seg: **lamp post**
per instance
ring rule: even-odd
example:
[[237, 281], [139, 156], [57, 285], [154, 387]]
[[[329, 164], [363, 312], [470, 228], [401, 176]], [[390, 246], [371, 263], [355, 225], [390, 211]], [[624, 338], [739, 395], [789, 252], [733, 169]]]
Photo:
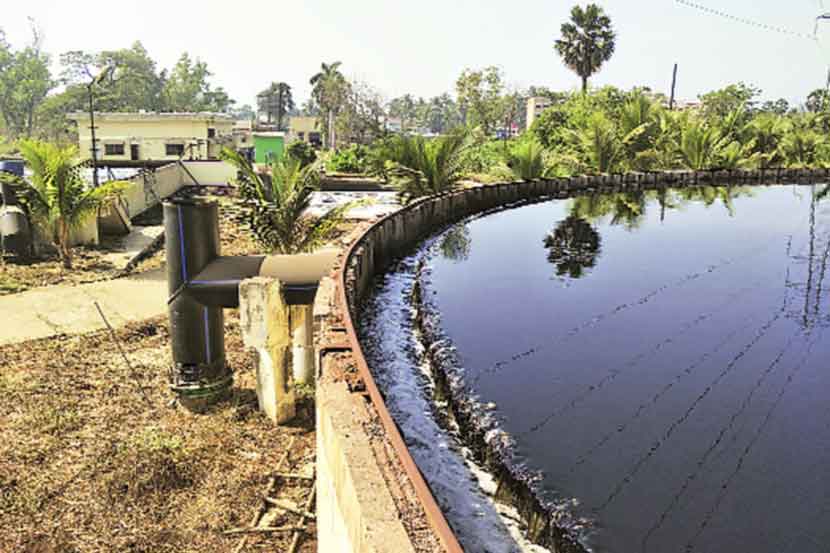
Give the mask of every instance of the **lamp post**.
[[[98, 152], [96, 135], [95, 133], [96, 129], [94, 117], [94, 87], [100, 84], [105, 80], [111, 77], [115, 67], [108, 65], [100, 71], [98, 75], [93, 78], [87, 86], [88, 94], [88, 106], [90, 118], [91, 144], [91, 156], [93, 175], [93, 187], [97, 188], [99, 184], [97, 161], [97, 152]], [[87, 75], [91, 75], [87, 69]]]

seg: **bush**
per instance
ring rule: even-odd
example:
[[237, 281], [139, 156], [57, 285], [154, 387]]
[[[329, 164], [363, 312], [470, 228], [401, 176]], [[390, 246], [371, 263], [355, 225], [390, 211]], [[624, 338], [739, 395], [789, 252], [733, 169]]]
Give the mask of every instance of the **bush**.
[[357, 144], [353, 144], [348, 147], [335, 151], [326, 162], [326, 169], [333, 172], [350, 173], [357, 174], [364, 173], [368, 170], [369, 152], [365, 146]]
[[299, 161], [302, 168], [312, 164], [317, 158], [317, 154], [311, 145], [302, 141], [294, 141], [288, 146], [287, 155]]

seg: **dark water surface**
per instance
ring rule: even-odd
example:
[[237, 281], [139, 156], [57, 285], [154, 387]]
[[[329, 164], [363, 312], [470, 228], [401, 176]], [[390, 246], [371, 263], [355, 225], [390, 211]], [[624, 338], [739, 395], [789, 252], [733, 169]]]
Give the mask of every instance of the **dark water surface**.
[[[591, 521], [581, 538], [595, 551], [818, 553], [830, 552], [830, 333], [830, 274], [830, 197], [824, 198], [825, 185], [743, 189], [705, 188], [661, 193], [615, 194], [535, 204], [492, 214], [453, 229], [427, 259], [425, 292], [440, 317], [440, 328], [453, 345], [470, 395], [496, 406], [492, 412], [514, 443], [515, 456], [541, 475], [541, 494], [552, 504], [567, 504], [574, 517]], [[417, 365], [417, 343], [406, 337], [408, 310], [406, 295], [412, 275], [410, 259], [377, 286], [375, 316], [368, 319], [363, 333], [374, 338], [367, 356], [420, 465], [469, 551], [510, 551], [512, 546], [492, 546], [505, 531], [492, 516], [474, 482], [465, 477], [457, 439], [441, 430], [428, 403], [429, 383]]]

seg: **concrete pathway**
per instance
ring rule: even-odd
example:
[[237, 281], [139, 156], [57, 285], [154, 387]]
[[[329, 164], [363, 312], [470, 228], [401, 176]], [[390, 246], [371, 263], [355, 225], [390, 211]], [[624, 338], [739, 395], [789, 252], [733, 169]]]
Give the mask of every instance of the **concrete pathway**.
[[165, 268], [155, 270], [125, 278], [79, 285], [61, 285], [42, 288], [0, 297], [0, 345], [61, 334], [79, 334], [106, 327], [92, 302], [97, 301], [110, 323], [115, 326], [160, 315], [166, 312], [167, 289]]

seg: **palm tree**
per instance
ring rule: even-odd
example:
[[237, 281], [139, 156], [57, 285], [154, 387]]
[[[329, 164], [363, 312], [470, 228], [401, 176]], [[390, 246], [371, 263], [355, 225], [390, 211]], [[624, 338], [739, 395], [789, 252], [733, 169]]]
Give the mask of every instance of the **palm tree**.
[[96, 215], [99, 208], [122, 192], [127, 183], [116, 181], [109, 182], [94, 188], [90, 187], [80, 171], [86, 167], [86, 163], [78, 163], [78, 150], [76, 146], [61, 147], [50, 143], [33, 140], [23, 140], [18, 143], [18, 147], [32, 173], [29, 180], [10, 177], [23, 188], [23, 199], [34, 221], [42, 225], [51, 236], [65, 268], [72, 269], [72, 250], [70, 244], [70, 231], [80, 226], [90, 217]]
[[317, 163], [303, 167], [301, 161], [289, 156], [283, 159], [273, 160], [270, 165], [270, 179], [255, 171], [247, 159], [229, 148], [224, 148], [219, 156], [237, 169], [236, 182], [242, 202], [245, 223], [249, 226], [258, 242], [273, 253], [290, 254], [313, 251], [332, 238], [346, 211], [354, 207], [354, 203], [338, 206], [319, 218], [307, 213], [313, 192], [318, 188], [319, 172]]
[[760, 154], [761, 164], [762, 168], [773, 166], [779, 159], [779, 147], [782, 137], [787, 133], [789, 126], [786, 119], [779, 115], [772, 113], [761, 113], [753, 119], [749, 125], [749, 130], [754, 137], [755, 149]]
[[542, 146], [534, 136], [516, 143], [508, 154], [508, 165], [515, 177], [525, 181], [542, 178], [545, 174], [544, 151]]
[[326, 131], [327, 147], [332, 148], [336, 147], [334, 116], [345, 100], [348, 84], [339, 69], [341, 62], [337, 61], [331, 64], [321, 63], [321, 70], [309, 80], [312, 87], [312, 95], [317, 102], [324, 111], [327, 119]]
[[260, 110], [265, 112], [269, 123], [276, 120], [278, 130], [283, 128], [283, 121], [285, 117], [295, 106], [290, 85], [284, 82], [272, 83], [268, 88], [256, 96]]
[[615, 45], [615, 33], [611, 25], [611, 20], [600, 7], [595, 4], [589, 4], [584, 10], [579, 6], [574, 6], [571, 12], [571, 21], [562, 24], [561, 29], [562, 38], [555, 40], [555, 48], [567, 66], [581, 77], [583, 92], [587, 91], [587, 82], [589, 77], [599, 71], [603, 63], [609, 60], [614, 53]]
[[404, 201], [408, 202], [418, 197], [439, 193], [454, 188], [463, 175], [462, 155], [469, 145], [469, 141], [466, 132], [454, 132], [445, 136], [428, 140], [421, 136], [398, 136], [388, 145], [386, 153], [390, 167], [389, 174], [394, 180]]
[[717, 129], [710, 127], [699, 121], [693, 121], [681, 130], [679, 152], [682, 163], [688, 168], [694, 170], [703, 170], [713, 166], [723, 137]]
[[589, 168], [600, 173], [608, 173], [614, 171], [618, 166], [622, 156], [625, 139], [620, 140], [612, 122], [599, 111], [591, 116], [587, 127], [573, 134], [578, 149], [586, 160]]

